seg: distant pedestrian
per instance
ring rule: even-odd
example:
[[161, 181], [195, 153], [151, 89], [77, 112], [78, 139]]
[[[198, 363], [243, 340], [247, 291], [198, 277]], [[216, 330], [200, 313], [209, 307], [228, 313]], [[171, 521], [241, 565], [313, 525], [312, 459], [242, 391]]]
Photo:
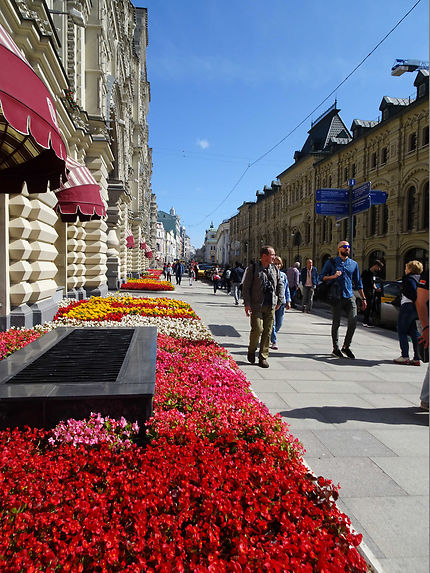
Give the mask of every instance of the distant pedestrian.
[[168, 263], [166, 267], [165, 272], [166, 280], [170, 282], [171, 282], [171, 278], [173, 273], [173, 271], [171, 263]]
[[216, 294], [216, 293], [219, 288], [221, 288], [221, 280], [220, 271], [218, 267], [216, 266], [213, 271], [212, 277], [213, 283], [214, 294]]
[[313, 265], [313, 261], [309, 258], [306, 263], [306, 267], [301, 270], [300, 277], [300, 281], [303, 286], [303, 303], [302, 312], [311, 313], [312, 310], [314, 293], [318, 282], [318, 275], [317, 268]]
[[[419, 335], [416, 324], [418, 316], [415, 304], [417, 297], [417, 286], [420, 280], [420, 275], [423, 270], [423, 264], [415, 259], [405, 264], [405, 273], [402, 278], [401, 297], [401, 305], [399, 311], [397, 326], [398, 337], [402, 355], [392, 361], [397, 364], [420, 366], [420, 358], [418, 352], [418, 341]], [[414, 356], [412, 360], [409, 360], [409, 344], [408, 337], [410, 337], [413, 347]]]
[[196, 282], [198, 280], [199, 266], [197, 262], [195, 262], [194, 265], [194, 276]]
[[291, 299], [291, 308], [297, 309], [295, 302], [300, 279], [300, 271], [299, 273], [300, 263], [296, 261], [292, 266], [287, 269], [287, 276]]
[[184, 265], [179, 259], [176, 263], [175, 268], [175, 270], [176, 284], [179, 285], [181, 284], [181, 280], [185, 270]]
[[193, 282], [194, 279], [195, 281], [195, 273], [194, 266], [191, 264], [190, 263], [189, 270], [189, 286], [192, 286]]
[[234, 269], [233, 267], [230, 277], [235, 304], [235, 305], [239, 305], [239, 300], [241, 292], [241, 285], [244, 273], [245, 272], [240, 263], [236, 261]]
[[230, 294], [231, 290], [231, 270], [229, 265], [226, 265], [225, 269], [222, 275], [222, 286], [226, 288], [225, 289], [227, 294]]
[[250, 363], [255, 363], [255, 354], [259, 344], [259, 366], [263, 368], [270, 367], [267, 361], [269, 353], [270, 337], [272, 331], [275, 311], [285, 302], [284, 287], [279, 270], [273, 263], [275, 256], [275, 252], [272, 246], [263, 246], [260, 252], [260, 261], [248, 266], [243, 283], [243, 293], [246, 315], [250, 316], [251, 328], [247, 358]]
[[[331, 259], [327, 260], [318, 278], [319, 282], [325, 281], [330, 281], [333, 286], [337, 288], [337, 300], [332, 299], [332, 326], [331, 333], [333, 345], [332, 356], [342, 358], [345, 356], [353, 360], [355, 357], [350, 348], [357, 322], [357, 310], [355, 297], [353, 292], [353, 288], [358, 289], [362, 302], [362, 307], [364, 311], [366, 307], [366, 299], [364, 295], [363, 287], [357, 262], [349, 258], [350, 250], [350, 244], [346, 241], [341, 241], [338, 245], [338, 256]], [[347, 330], [342, 348], [343, 349], [339, 349], [338, 342], [338, 332], [340, 325], [342, 311], [346, 311], [348, 319]]]
[[284, 288], [285, 303], [281, 304], [279, 308], [275, 312], [274, 318], [274, 322], [271, 334], [271, 348], [274, 350], [278, 350], [277, 338], [277, 334], [280, 329], [282, 325], [284, 320], [285, 310], [289, 310], [290, 306], [290, 293], [288, 284], [288, 280], [286, 274], [281, 270], [283, 265], [281, 257], [276, 256], [274, 260], [274, 265], [279, 268], [280, 273], [280, 277], [282, 281]]
[[377, 310], [378, 295], [381, 291], [376, 282], [377, 280], [377, 274], [384, 268], [384, 263], [378, 259], [368, 269], [364, 270], [361, 275], [364, 293], [367, 301], [367, 306], [363, 316], [363, 326], [368, 327], [374, 327], [372, 316], [374, 316]]

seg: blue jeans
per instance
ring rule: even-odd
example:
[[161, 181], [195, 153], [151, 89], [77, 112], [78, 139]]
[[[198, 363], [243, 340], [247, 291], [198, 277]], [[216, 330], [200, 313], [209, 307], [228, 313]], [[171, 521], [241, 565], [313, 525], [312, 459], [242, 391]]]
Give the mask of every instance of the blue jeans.
[[240, 292], [241, 283], [237, 282], [233, 282], [232, 285], [233, 290], [233, 294], [235, 301], [236, 304], [239, 304]]
[[298, 287], [296, 286], [291, 286], [293, 287], [289, 287], [291, 300], [291, 306], [292, 308], [296, 308], [295, 301], [297, 294]]
[[277, 333], [280, 329], [283, 323], [285, 311], [285, 304], [282, 304], [279, 309], [275, 311], [274, 321], [272, 330], [271, 335], [271, 343], [274, 344], [277, 342]]
[[349, 348], [356, 328], [357, 320], [357, 311], [355, 297], [349, 298], [342, 298], [339, 302], [332, 306], [332, 327], [331, 332], [333, 345], [334, 349], [338, 347], [338, 332], [340, 324], [342, 312], [344, 310], [346, 311], [348, 323], [347, 324], [347, 330], [343, 346], [345, 348]]
[[418, 342], [419, 334], [416, 326], [417, 314], [414, 304], [411, 302], [402, 304], [399, 311], [397, 328], [402, 357], [409, 358], [409, 345], [408, 336], [410, 337], [413, 345], [414, 355], [414, 360], [419, 360], [418, 349]]

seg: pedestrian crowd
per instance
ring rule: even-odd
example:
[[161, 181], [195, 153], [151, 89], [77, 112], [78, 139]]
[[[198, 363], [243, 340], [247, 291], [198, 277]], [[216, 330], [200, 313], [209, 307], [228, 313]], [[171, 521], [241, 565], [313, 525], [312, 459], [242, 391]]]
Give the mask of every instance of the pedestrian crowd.
[[[256, 363], [263, 368], [268, 368], [269, 350], [279, 350], [277, 335], [283, 324], [286, 310], [299, 308], [297, 301], [300, 292], [302, 299], [301, 312], [312, 314], [314, 295], [330, 304], [332, 316], [331, 331], [332, 348], [331, 357], [336, 358], [356, 359], [351, 347], [358, 320], [357, 292], [363, 318], [363, 327], [374, 328], [373, 318], [377, 313], [380, 302], [381, 288], [378, 275], [384, 270], [384, 261], [377, 259], [360, 274], [358, 263], [350, 256], [351, 248], [348, 241], [340, 241], [337, 247], [337, 255], [326, 260], [320, 273], [315, 266], [312, 259], [307, 259], [305, 266], [301, 268], [300, 262], [296, 261], [283, 272], [283, 262], [272, 246], [262, 246], [259, 261], [251, 261], [246, 267], [239, 262], [232, 266], [213, 266], [211, 277], [214, 294], [221, 290], [234, 297], [234, 305], [238, 306], [242, 298], [246, 315], [250, 318], [250, 331], [247, 358], [250, 363]], [[401, 355], [393, 360], [395, 364], [420, 366], [422, 361], [428, 362], [428, 269], [424, 273], [421, 261], [412, 260], [406, 264], [399, 297], [393, 304], [399, 307], [397, 330]], [[173, 264], [165, 264], [163, 272], [167, 280], [171, 280], [172, 273], [176, 278], [176, 283], [180, 285], [185, 269], [183, 262], [178, 260]], [[427, 367], [420, 398], [422, 408], [428, 411], [429, 395], [429, 371]], [[193, 260], [188, 269], [190, 285], [198, 278], [199, 265]], [[343, 313], [347, 319], [346, 331], [341, 345], [339, 339], [339, 330]], [[409, 357], [409, 339], [412, 343], [413, 357]], [[418, 319], [422, 330], [420, 335], [417, 326]]]

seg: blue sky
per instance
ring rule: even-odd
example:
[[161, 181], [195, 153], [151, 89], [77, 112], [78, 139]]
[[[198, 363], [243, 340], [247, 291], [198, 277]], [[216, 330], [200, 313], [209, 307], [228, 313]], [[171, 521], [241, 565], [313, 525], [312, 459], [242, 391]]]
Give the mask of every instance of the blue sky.
[[[301, 125], [297, 127], [375, 47], [418, 0], [362, 0], [355, 2], [344, 0], [268, 0], [258, 2], [253, 0], [133, 0], [134, 5], [147, 8], [149, 42], [147, 54], [148, 77], [151, 85], [151, 100], [149, 114], [149, 144], [153, 150], [152, 190], [156, 193], [158, 208], [167, 211], [173, 206], [186, 227], [193, 246], [201, 248], [205, 231], [213, 220], [215, 228], [224, 219], [234, 215], [242, 202], [255, 200], [255, 193], [273, 180], [293, 162], [293, 152], [303, 146], [311, 123], [337, 99], [341, 117], [349, 128], [354, 118], [376, 120], [383, 95], [406, 97], [414, 94], [415, 74], [407, 73], [399, 77], [390, 76], [391, 66], [396, 58], [427, 59], [429, 51], [428, 30], [429, 17], [427, 0], [421, 0], [412, 12], [351, 77]], [[260, 161], [255, 161], [292, 131], [291, 135]]]

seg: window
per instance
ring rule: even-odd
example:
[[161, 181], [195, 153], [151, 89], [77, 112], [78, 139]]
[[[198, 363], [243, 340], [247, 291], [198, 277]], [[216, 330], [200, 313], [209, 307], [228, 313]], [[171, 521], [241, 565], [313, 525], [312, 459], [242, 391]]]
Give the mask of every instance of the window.
[[429, 143], [429, 126], [427, 126], [423, 128], [422, 135], [422, 146], [428, 145]]
[[344, 170], [344, 180], [347, 181], [348, 179], [348, 167], [345, 167]]
[[429, 226], [429, 183], [427, 182], [424, 188], [423, 195], [423, 215], [422, 228], [428, 230]]
[[351, 177], [354, 178], [356, 177], [356, 165], [354, 162], [352, 165], [351, 173]]
[[407, 195], [407, 230], [412, 230], [414, 227], [415, 218], [416, 204], [416, 190], [413, 186], [409, 188]]
[[374, 168], [377, 166], [377, 156], [376, 152], [373, 152], [371, 158], [371, 167]]
[[376, 234], [376, 229], [377, 215], [376, 208], [373, 204], [370, 209], [369, 233], [372, 236]]
[[409, 138], [408, 151], [410, 152], [416, 150], [417, 144], [417, 137], [415, 132], [409, 136]]
[[389, 211], [388, 207], [385, 203], [382, 207], [382, 233], [387, 235], [388, 231], [388, 227]]
[[388, 155], [388, 148], [386, 147], [384, 147], [381, 152], [381, 163], [383, 164], [387, 163]]
[[404, 256], [404, 266], [408, 262], [412, 260], [416, 260], [421, 261], [424, 267], [424, 270], [428, 269], [428, 251], [421, 248], [415, 248], [406, 252]]

